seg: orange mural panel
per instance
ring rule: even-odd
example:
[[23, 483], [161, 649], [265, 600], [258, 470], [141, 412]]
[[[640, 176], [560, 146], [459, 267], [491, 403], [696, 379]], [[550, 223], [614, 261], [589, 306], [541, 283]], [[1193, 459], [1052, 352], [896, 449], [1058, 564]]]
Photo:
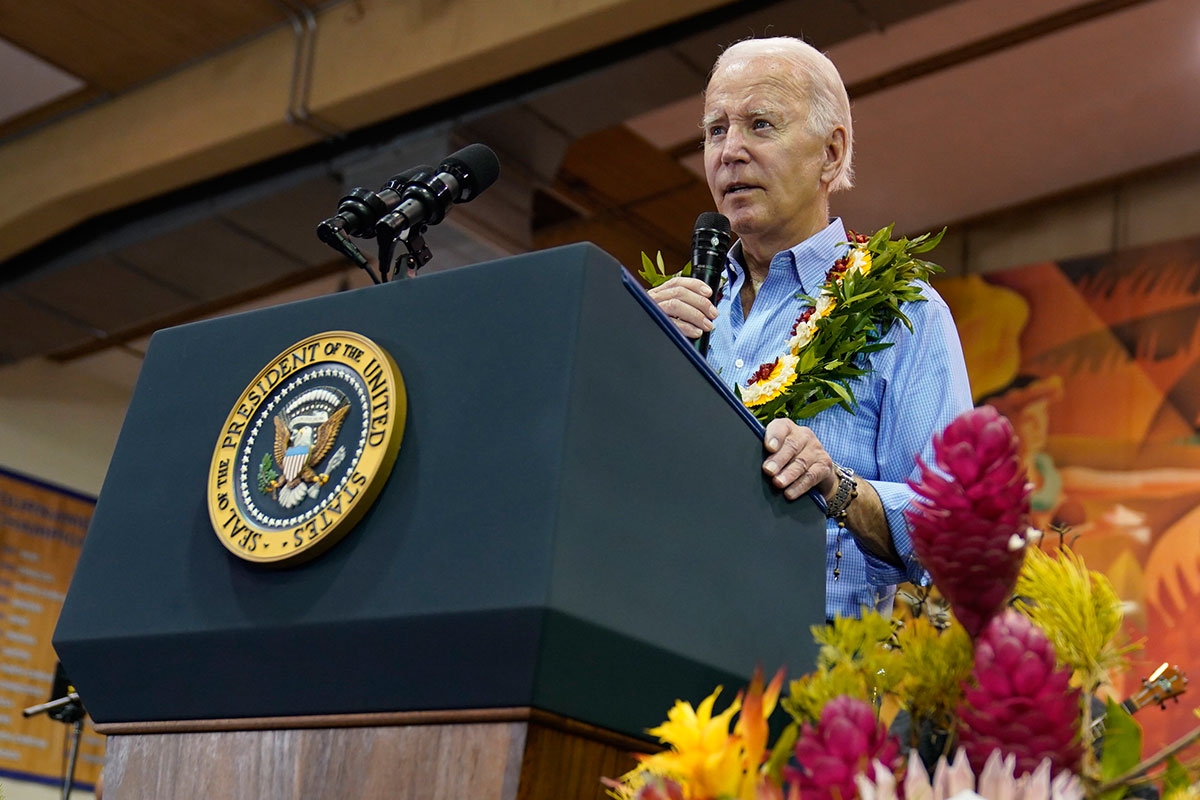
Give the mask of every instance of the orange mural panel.
[[[1167, 660], [1195, 678], [1200, 674], [1200, 638], [1191, 633], [1200, 617], [1200, 354], [1200, 238], [1105, 255], [1039, 264], [968, 279], [948, 279], [938, 283], [956, 316], [966, 352], [982, 349], [974, 340], [986, 338], [985, 353], [1016, 347], [1020, 354], [1015, 374], [999, 376], [995, 360], [967, 364], [973, 381], [989, 388], [976, 395], [1009, 416], [1021, 437], [1026, 467], [1035, 488], [1032, 502], [1035, 523], [1047, 530], [1056, 525], [1069, 526], [1066, 536], [1092, 567], [1107, 574], [1124, 605], [1129, 636], [1144, 641], [1128, 675], [1115, 677], [1113, 692], [1122, 696], [1137, 688], [1136, 679]], [[1148, 753], [1193, 728], [1195, 699], [1186, 694], [1182, 703], [1142, 713]], [[986, 284], [983, 288], [955, 285], [972, 280]], [[1022, 308], [1012, 309], [1011, 295], [1019, 296]]]

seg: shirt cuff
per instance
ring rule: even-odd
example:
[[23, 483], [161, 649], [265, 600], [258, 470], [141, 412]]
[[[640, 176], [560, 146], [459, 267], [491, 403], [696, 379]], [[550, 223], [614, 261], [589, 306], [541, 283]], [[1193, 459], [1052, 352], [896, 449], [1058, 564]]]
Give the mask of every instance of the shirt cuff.
[[914, 553], [904, 512], [915, 493], [904, 483], [869, 481], [879, 496], [888, 524], [894, 548], [904, 566], [894, 565], [874, 555], [865, 548], [860, 547], [867, 565], [867, 580], [870, 585], [879, 586], [895, 585], [907, 581], [920, 586], [927, 586], [931, 580]]

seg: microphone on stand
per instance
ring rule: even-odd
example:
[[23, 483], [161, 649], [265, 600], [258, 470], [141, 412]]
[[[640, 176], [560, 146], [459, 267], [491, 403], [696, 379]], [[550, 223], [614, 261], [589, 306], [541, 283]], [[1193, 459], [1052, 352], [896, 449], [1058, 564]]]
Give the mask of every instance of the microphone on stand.
[[422, 164], [395, 176], [376, 192], [358, 186], [340, 200], [335, 215], [317, 225], [318, 237], [366, 271], [377, 285], [382, 281], [350, 237], [375, 238], [379, 252], [379, 263], [383, 282], [388, 279], [398, 241], [403, 241], [408, 252], [397, 266], [396, 277], [402, 277], [409, 269], [416, 270], [433, 258], [421, 235], [427, 227], [438, 223], [444, 218], [451, 204], [468, 202], [492, 185], [499, 176], [500, 168], [498, 159], [492, 150], [483, 144], [472, 144], [447, 157], [437, 168]]
[[500, 166], [495, 153], [485, 145], [476, 143], [463, 148], [445, 159], [437, 168], [436, 175], [424, 174], [409, 180], [397, 205], [379, 218], [376, 227], [376, 235], [396, 237], [405, 229], [440, 223], [452, 203], [464, 203], [470, 201], [492, 185], [499, 176]]
[[335, 229], [357, 237], [371, 237], [375, 235], [375, 227], [379, 219], [393, 210], [403, 201], [406, 188], [413, 180], [432, 174], [434, 168], [427, 165], [419, 165], [394, 176], [377, 192], [361, 187], [352, 188], [339, 202], [335, 216], [323, 221], [318, 227], [319, 236], [325, 229]]
[[[732, 243], [732, 234], [729, 220], [722, 214], [715, 212], [703, 212], [696, 220], [692, 240], [692, 267], [691, 276], [703, 281], [711, 290], [711, 298], [715, 304], [717, 298], [721, 277], [725, 269], [726, 258]], [[706, 356], [711, 331], [704, 331], [696, 342], [696, 347], [701, 356]]]
[[433, 174], [433, 166], [421, 165], [393, 176], [377, 193], [362, 187], [356, 187], [340, 200], [335, 215], [321, 222], [317, 227], [318, 238], [348, 258], [367, 273], [375, 284], [380, 284], [380, 279], [367, 259], [349, 237], [374, 237], [377, 221], [401, 203], [405, 187], [412, 181]]

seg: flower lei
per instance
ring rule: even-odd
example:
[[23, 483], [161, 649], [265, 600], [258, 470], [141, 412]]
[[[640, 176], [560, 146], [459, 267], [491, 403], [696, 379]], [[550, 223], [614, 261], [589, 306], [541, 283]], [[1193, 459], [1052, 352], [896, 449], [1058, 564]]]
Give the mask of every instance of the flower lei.
[[912, 332], [912, 324], [901, 310], [902, 303], [925, 301], [917, 282], [926, 281], [932, 274], [942, 271], [939, 266], [915, 257], [936, 247], [945, 231], [892, 241], [890, 225], [869, 237], [849, 231], [851, 250], [832, 265], [816, 298], [804, 297], [809, 304], [797, 318], [783, 354], [772, 361], [761, 365], [744, 385], [734, 388], [740, 399], [764, 424], [777, 417], [808, 418], [833, 405], [840, 405], [852, 413], [857, 403], [849, 383], [871, 370], [861, 356], [891, 347], [893, 343], [880, 340], [897, 319]]

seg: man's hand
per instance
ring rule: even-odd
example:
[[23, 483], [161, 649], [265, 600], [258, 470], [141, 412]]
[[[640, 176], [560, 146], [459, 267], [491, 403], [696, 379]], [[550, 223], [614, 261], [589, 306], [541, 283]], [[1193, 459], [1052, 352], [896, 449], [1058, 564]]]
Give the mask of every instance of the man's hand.
[[688, 277], [675, 277], [657, 287], [649, 290], [648, 294], [686, 337], [696, 339], [705, 332], [713, 330], [713, 321], [717, 316], [717, 309], [711, 300], [712, 290], [701, 280]]
[[811, 429], [799, 425], [789, 419], [774, 419], [767, 425], [764, 440], [764, 447], [768, 455], [762, 466], [763, 471], [790, 501], [797, 499], [814, 486], [827, 498], [832, 494], [837, 484], [833, 461]]
[[[767, 424], [763, 448], [769, 453], [761, 468], [775, 486], [781, 489], [788, 500], [795, 500], [815, 486], [828, 501], [839, 484], [832, 459], [811, 429], [798, 425], [790, 419], [776, 419]], [[848, 505], [845, 523], [861, 549], [865, 548], [889, 563], [901, 566], [901, 561], [896, 551], [879, 495], [869, 481], [860, 478], [857, 482], [857, 497]]]

